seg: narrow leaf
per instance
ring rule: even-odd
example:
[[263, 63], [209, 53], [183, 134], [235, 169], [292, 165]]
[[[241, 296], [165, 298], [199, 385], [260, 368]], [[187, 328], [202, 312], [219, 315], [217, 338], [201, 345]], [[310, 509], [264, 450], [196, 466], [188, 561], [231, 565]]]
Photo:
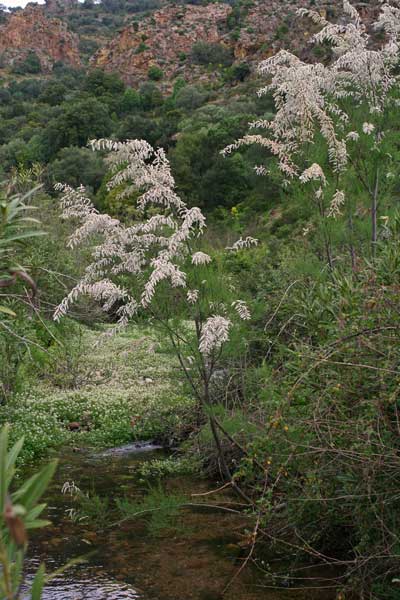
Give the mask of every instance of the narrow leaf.
[[43, 563], [39, 568], [35, 576], [32, 587], [31, 592], [31, 600], [41, 600], [44, 585], [45, 573], [45, 567]]

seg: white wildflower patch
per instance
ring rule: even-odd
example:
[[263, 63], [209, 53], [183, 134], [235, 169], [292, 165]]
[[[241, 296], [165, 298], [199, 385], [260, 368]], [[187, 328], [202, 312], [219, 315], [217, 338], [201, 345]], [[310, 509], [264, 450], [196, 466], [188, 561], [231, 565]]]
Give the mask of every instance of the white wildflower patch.
[[[69, 387], [61, 388], [59, 377], [53, 385], [51, 378], [41, 379], [31, 387], [27, 393], [16, 394], [6, 406], [0, 407], [0, 419], [12, 421], [12, 441], [24, 436], [26, 440], [22, 460], [31, 462], [49, 448], [61, 446], [79, 438], [74, 444], [104, 447], [127, 444], [133, 440], [150, 439], [178, 423], [180, 409], [187, 410], [194, 405], [190, 394], [183, 394], [177, 375], [177, 362], [169, 353], [153, 351], [159, 339], [147, 329], [130, 326], [122, 335], [103, 337], [103, 343], [95, 347], [99, 336], [110, 327], [102, 327], [100, 331], [82, 327], [79, 349], [85, 359], [76, 364], [73, 369], [85, 369], [85, 375], [77, 389]], [[81, 422], [83, 418], [88, 426], [86, 431], [70, 432], [67, 426], [71, 421]], [[69, 481], [63, 487], [63, 494], [78, 494], [77, 482]], [[152, 379], [152, 385], [141, 385], [143, 379]]]

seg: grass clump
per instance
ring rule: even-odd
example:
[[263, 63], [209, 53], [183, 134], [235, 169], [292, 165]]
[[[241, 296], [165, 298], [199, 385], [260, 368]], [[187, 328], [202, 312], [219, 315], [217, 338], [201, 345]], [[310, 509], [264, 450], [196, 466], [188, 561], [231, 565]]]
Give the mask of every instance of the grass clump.
[[124, 520], [139, 518], [145, 518], [148, 533], [152, 536], [157, 537], [172, 531], [177, 531], [179, 527], [178, 519], [180, 510], [187, 500], [183, 494], [175, 493], [166, 493], [160, 484], [149, 488], [149, 493], [141, 500], [136, 502], [126, 498], [116, 500], [117, 507]]
[[155, 459], [144, 463], [139, 466], [136, 472], [140, 476], [142, 481], [146, 479], [160, 479], [166, 477], [187, 475], [191, 475], [199, 471], [200, 466], [199, 461], [192, 456], [184, 456], [182, 457], [174, 457], [166, 458], [161, 460]]

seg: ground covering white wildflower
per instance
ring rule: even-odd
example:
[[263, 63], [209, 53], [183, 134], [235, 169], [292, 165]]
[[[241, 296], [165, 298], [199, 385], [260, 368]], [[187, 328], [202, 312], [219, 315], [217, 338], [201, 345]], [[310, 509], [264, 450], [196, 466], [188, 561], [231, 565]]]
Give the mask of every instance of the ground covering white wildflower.
[[[106, 447], [127, 443], [136, 439], [149, 439], [161, 437], [180, 428], [183, 413], [191, 408], [192, 401], [182, 383], [180, 370], [173, 357], [162, 350], [155, 335], [144, 329], [130, 327], [125, 331], [114, 336], [103, 336], [101, 331], [83, 328], [80, 360], [74, 368], [82, 369], [86, 375], [76, 389], [61, 389], [51, 383], [51, 377], [37, 382], [11, 400], [6, 407], [0, 407], [0, 422], [8, 421], [11, 425], [13, 439], [25, 435], [24, 460], [29, 461], [46, 452], [49, 448], [69, 443], [78, 446], [92, 445]], [[68, 425], [73, 422], [81, 423], [82, 427], [79, 431], [69, 432]]]

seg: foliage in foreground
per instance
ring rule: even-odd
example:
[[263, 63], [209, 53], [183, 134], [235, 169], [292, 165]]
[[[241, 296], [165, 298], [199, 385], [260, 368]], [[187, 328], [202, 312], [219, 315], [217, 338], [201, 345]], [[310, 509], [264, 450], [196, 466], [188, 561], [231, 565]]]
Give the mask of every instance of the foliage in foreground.
[[[44, 526], [49, 523], [39, 517], [47, 505], [38, 503], [56, 468], [55, 460], [35, 474], [16, 489], [13, 484], [13, 479], [15, 472], [15, 464], [23, 446], [23, 438], [19, 439], [8, 451], [8, 427], [3, 427], [0, 434], [0, 561], [1, 565], [0, 580], [0, 600], [19, 600], [23, 594], [24, 580], [24, 559], [28, 545], [27, 531]], [[45, 570], [43, 564], [37, 572], [30, 589], [30, 596], [32, 600], [40, 600], [45, 580]]]

